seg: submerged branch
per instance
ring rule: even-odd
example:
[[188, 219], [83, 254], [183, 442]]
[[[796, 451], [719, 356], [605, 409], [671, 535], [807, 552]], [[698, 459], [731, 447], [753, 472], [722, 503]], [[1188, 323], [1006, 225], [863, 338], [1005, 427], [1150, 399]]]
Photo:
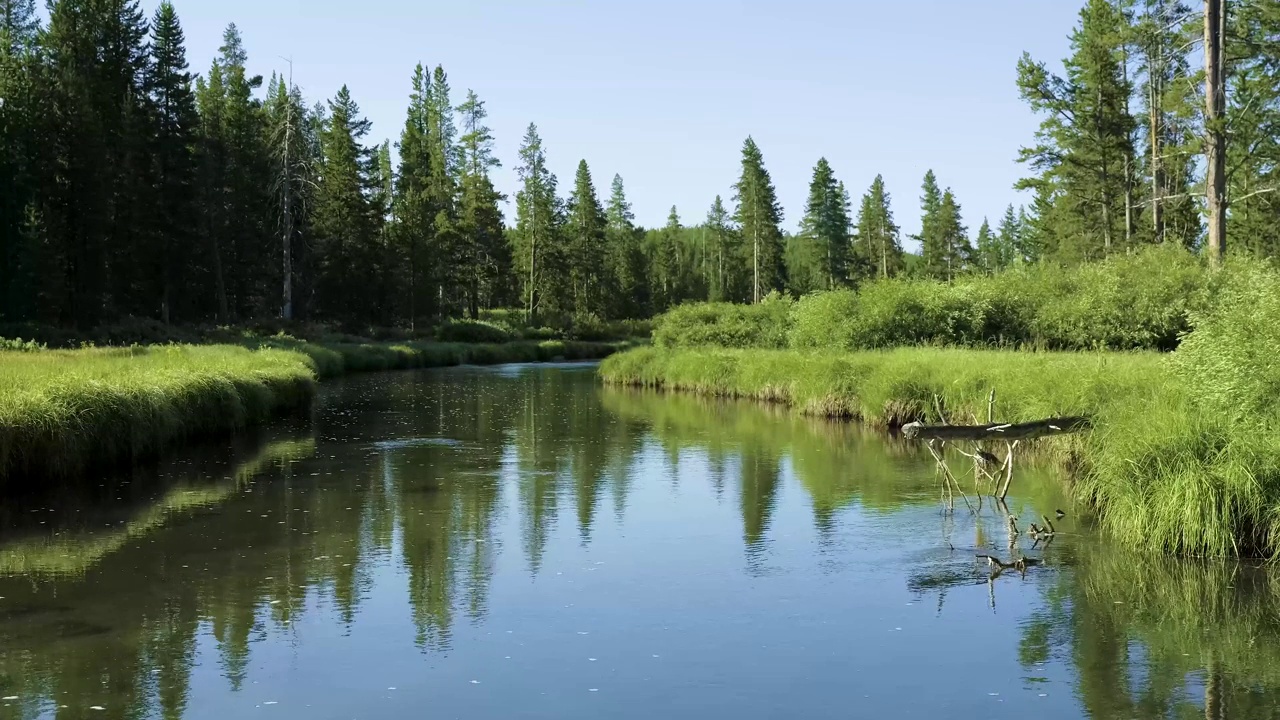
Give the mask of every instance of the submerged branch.
[[1081, 416], [1069, 416], [1024, 423], [1005, 423], [968, 426], [954, 425], [927, 425], [917, 422], [909, 423], [901, 427], [904, 438], [919, 440], [969, 440], [978, 441], [998, 438], [1004, 440], [1029, 439], [1052, 435], [1072, 433], [1087, 429], [1090, 425], [1089, 418]]

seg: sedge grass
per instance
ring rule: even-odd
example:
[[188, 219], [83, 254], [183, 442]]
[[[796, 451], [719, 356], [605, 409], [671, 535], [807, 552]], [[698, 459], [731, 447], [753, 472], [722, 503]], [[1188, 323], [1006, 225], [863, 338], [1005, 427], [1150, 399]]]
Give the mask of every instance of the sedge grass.
[[21, 478], [75, 476], [93, 468], [132, 462], [155, 454], [175, 441], [230, 432], [265, 421], [281, 413], [309, 405], [318, 380], [356, 372], [478, 364], [595, 359], [614, 351], [623, 344], [564, 341], [527, 341], [493, 345], [452, 343], [313, 343], [282, 337], [236, 345], [175, 345], [40, 351], [0, 351], [0, 486]]
[[1195, 556], [1274, 556], [1280, 553], [1280, 439], [1251, 425], [1201, 411], [1170, 356], [1151, 352], [1051, 353], [925, 348], [850, 353], [713, 349], [681, 350], [640, 348], [607, 358], [599, 371], [606, 382], [784, 403], [803, 413], [856, 419], [882, 427], [895, 427], [914, 420], [967, 423], [985, 420], [988, 392], [997, 392], [997, 421], [1018, 422], [1064, 415], [1086, 415], [1094, 420], [1091, 432], [1042, 441], [1042, 450], [1058, 455], [1072, 471], [1074, 494], [1091, 505], [1102, 526], [1121, 542], [1140, 549]]

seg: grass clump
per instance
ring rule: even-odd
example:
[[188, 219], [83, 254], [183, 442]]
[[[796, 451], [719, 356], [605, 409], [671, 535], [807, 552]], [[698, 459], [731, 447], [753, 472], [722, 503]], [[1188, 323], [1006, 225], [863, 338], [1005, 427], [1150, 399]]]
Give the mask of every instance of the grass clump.
[[306, 406], [313, 396], [316, 368], [306, 356], [272, 349], [251, 350], [232, 346], [160, 346], [37, 352], [0, 352], [0, 479], [28, 475], [71, 475], [93, 466], [131, 461], [153, 454], [176, 440], [238, 429], [262, 421], [284, 410]]
[[[997, 419], [1016, 423], [1061, 415], [1087, 415], [1094, 420], [1091, 432], [1053, 440], [1046, 448], [1072, 467], [1076, 494], [1091, 504], [1104, 527], [1123, 543], [1142, 549], [1201, 556], [1273, 556], [1280, 552], [1280, 437], [1273, 418], [1261, 412], [1246, 416], [1219, 413], [1210, 405], [1224, 389], [1200, 388], [1187, 376], [1200, 366], [1200, 342], [1213, 349], [1223, 344], [1235, 319], [1207, 322], [1188, 337], [1187, 357], [1149, 352], [1027, 352], [941, 348], [911, 348], [857, 352], [639, 348], [607, 359], [599, 371], [607, 382], [784, 403], [804, 413], [857, 419], [886, 428], [917, 420], [937, 422], [939, 408], [951, 423], [984, 421], [988, 392], [997, 391]], [[1265, 345], [1277, 339], [1260, 332], [1238, 342]], [[1222, 386], [1239, 393], [1240, 383], [1227, 382]], [[1274, 386], [1269, 381], [1255, 380], [1265, 392]], [[1245, 393], [1223, 401], [1238, 404]]]

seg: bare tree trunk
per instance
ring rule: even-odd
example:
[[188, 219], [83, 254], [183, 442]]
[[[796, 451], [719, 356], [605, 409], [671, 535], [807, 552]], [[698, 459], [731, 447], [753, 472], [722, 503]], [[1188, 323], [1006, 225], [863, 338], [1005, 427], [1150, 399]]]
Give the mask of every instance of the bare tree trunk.
[[1205, 0], [1204, 23], [1205, 75], [1205, 112], [1206, 198], [1209, 217], [1207, 246], [1210, 262], [1215, 267], [1221, 265], [1226, 250], [1226, 187], [1225, 166], [1226, 144], [1224, 121], [1226, 103], [1225, 70], [1223, 43], [1226, 20], [1225, 0]]

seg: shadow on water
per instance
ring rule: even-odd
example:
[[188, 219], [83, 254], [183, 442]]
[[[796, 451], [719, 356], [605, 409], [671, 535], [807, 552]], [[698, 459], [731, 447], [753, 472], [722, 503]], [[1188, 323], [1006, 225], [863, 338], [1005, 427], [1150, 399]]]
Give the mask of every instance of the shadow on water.
[[[510, 621], [529, 581], [559, 576], [565, 554], [597, 544], [636, 548], [636, 564], [657, 550], [618, 529], [676, 495], [708, 519], [722, 507], [731, 511], [734, 539], [748, 582], [768, 580], [768, 567], [796, 561], [778, 549], [782, 533], [811, 532], [814, 545], [795, 552], [828, 558], [818, 579], [853, 573], [857, 582], [892, 582], [946, 622], [971, 623], [975, 607], [1004, 608], [1004, 593], [1029, 591], [1035, 602], [1017, 622], [1016, 662], [1030, 687], [1059, 670], [1073, 682], [1077, 714], [1093, 718], [1280, 718], [1280, 581], [1269, 568], [1134, 556], [1097, 538], [1066, 500], [1063, 482], [1048, 469], [1019, 470], [1008, 508], [1019, 519], [1068, 508], [1050, 547], [1018, 536], [1010, 549], [1005, 515], [989, 500], [978, 514], [942, 511], [933, 459], [917, 446], [846, 424], [796, 416], [779, 408], [597, 387], [589, 370], [568, 367], [404, 372], [326, 385], [313, 425], [289, 427], [175, 456], [156, 466], [71, 493], [5, 505], [0, 517], [0, 718], [78, 716], [97, 706], [109, 717], [192, 715], [194, 693], [242, 693], [253, 676], [253, 655], [279, 642], [305, 653], [310, 645], [295, 638], [299, 625], [323, 623], [349, 633], [384, 600], [388, 581], [399, 585], [417, 653], [433, 659], [464, 649], [496, 609]], [[994, 571], [977, 554], [1035, 559], [1028, 567]], [[619, 611], [643, 613], [620, 586], [602, 590]]]

